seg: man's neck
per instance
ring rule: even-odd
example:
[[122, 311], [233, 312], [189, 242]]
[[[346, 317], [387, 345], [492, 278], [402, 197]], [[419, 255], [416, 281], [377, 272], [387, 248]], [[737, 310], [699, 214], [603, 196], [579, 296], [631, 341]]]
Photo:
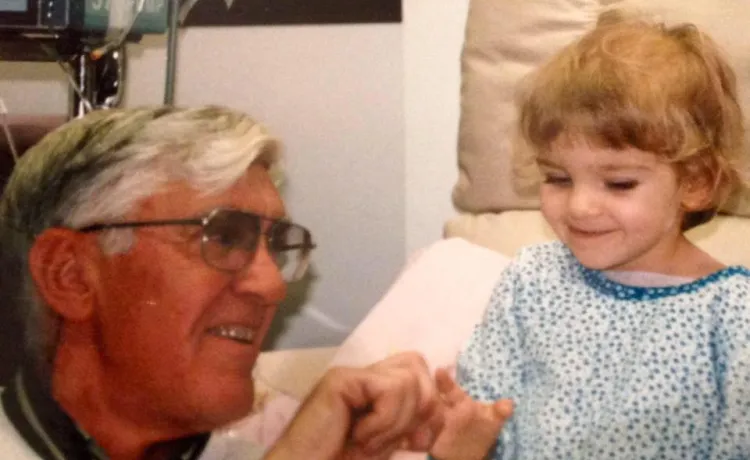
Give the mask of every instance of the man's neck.
[[77, 425], [78, 429], [88, 436], [111, 458], [127, 460], [152, 460], [173, 459], [190, 447], [188, 444], [195, 442], [194, 434], [172, 429], [166, 422], [160, 425], [151, 422], [163, 420], [158, 414], [149, 414], [149, 408], [132, 397], [127, 391], [111, 388], [106, 378], [96, 356], [85, 356], [94, 352], [90, 349], [74, 349], [61, 345], [58, 350], [53, 368], [51, 392], [54, 399]]

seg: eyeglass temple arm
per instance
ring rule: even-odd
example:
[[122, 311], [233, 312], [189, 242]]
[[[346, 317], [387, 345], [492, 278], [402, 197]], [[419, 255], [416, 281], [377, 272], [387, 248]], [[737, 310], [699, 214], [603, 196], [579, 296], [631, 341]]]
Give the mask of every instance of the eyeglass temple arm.
[[111, 229], [126, 228], [134, 228], [156, 226], [200, 225], [204, 224], [202, 219], [181, 219], [179, 220], [159, 220], [139, 222], [119, 222], [104, 224], [94, 224], [78, 229], [78, 231], [86, 233]]

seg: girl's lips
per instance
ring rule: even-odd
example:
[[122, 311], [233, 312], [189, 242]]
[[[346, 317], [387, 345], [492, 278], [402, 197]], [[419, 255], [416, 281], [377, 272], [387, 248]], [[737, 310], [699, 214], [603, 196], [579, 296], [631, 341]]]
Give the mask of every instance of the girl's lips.
[[584, 236], [599, 236], [604, 235], [611, 232], [608, 230], [595, 230], [581, 229], [573, 227], [569, 227], [569, 231], [574, 234]]

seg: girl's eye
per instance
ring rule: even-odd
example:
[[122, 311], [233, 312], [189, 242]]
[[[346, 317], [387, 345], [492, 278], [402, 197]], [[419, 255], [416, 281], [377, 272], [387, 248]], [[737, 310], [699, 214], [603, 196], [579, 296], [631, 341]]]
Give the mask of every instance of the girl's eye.
[[631, 190], [638, 186], [638, 182], [634, 180], [622, 180], [620, 181], [610, 181], [606, 182], [606, 187], [611, 190], [620, 191], [624, 191]]
[[565, 186], [570, 185], [572, 181], [569, 177], [564, 176], [546, 175], [544, 179], [544, 183], [546, 184], [560, 186]]

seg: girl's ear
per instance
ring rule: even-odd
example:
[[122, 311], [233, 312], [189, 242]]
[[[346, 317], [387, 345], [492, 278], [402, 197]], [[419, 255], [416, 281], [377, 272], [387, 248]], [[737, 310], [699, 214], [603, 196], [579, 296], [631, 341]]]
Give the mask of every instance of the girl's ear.
[[686, 175], [682, 180], [681, 187], [682, 198], [681, 203], [684, 210], [688, 212], [700, 211], [708, 209], [715, 205], [714, 200], [714, 196], [716, 188], [715, 180], [704, 171]]
[[83, 240], [86, 236], [68, 229], [52, 228], [46, 230], [36, 238], [29, 254], [29, 267], [37, 289], [47, 305], [60, 315], [64, 319], [70, 321], [82, 321], [88, 319], [93, 311], [94, 290], [86, 274], [85, 268], [86, 260], [86, 250]]

